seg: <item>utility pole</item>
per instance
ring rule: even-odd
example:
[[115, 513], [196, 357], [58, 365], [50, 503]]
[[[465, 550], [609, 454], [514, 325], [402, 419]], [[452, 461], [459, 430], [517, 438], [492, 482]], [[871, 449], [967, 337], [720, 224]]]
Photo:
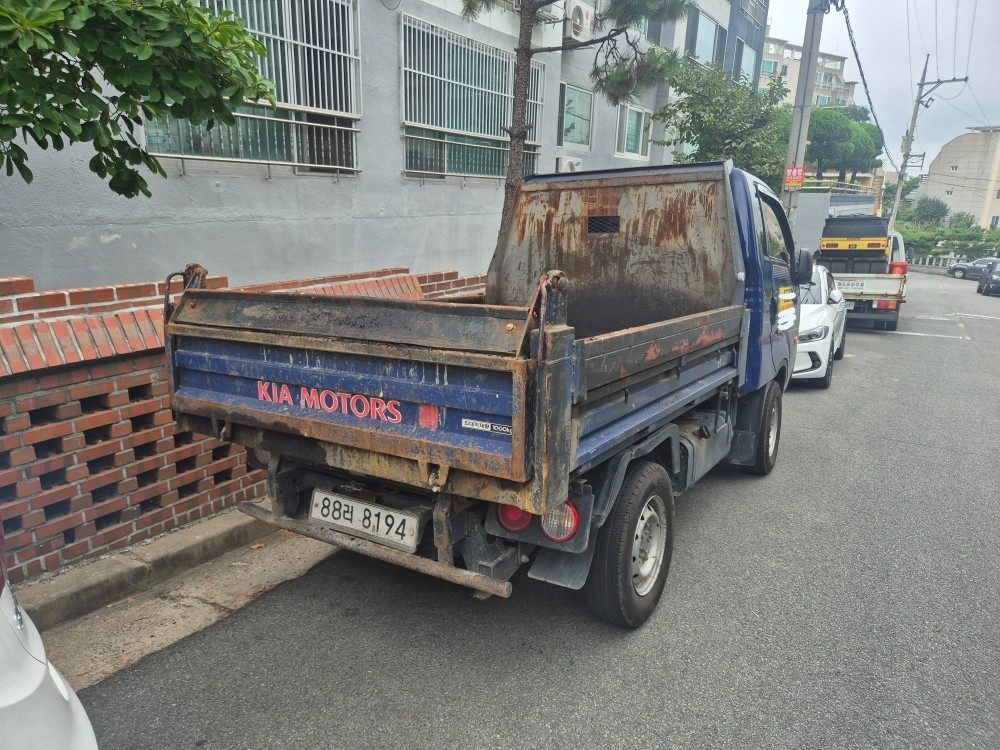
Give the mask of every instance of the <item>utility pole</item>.
[[[908, 164], [912, 155], [912, 147], [918, 115], [921, 106], [929, 107], [931, 102], [930, 95], [939, 87], [947, 83], [968, 82], [968, 77], [943, 80], [926, 81], [929, 58], [929, 53], [925, 59], [925, 63], [918, 88], [917, 98], [915, 99], [910, 123], [903, 142], [903, 150], [902, 161], [898, 178], [889, 225], [889, 232], [893, 231], [902, 197]], [[925, 87], [929, 87], [925, 93]]]
[[[810, 0], [811, 4], [807, 12], [807, 22], [803, 45], [802, 57], [796, 91], [790, 137], [786, 158], [786, 169], [791, 168], [803, 167], [818, 63], [818, 57], [824, 18], [831, 8], [830, 0]], [[782, 195], [789, 221], [794, 225], [795, 217], [798, 201], [798, 191], [791, 191], [785, 188]]]

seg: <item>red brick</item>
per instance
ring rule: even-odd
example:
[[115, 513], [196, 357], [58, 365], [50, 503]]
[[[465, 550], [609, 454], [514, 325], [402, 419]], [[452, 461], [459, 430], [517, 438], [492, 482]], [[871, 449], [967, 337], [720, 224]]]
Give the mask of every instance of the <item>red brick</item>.
[[119, 526], [113, 527], [94, 535], [91, 539], [92, 545], [95, 549], [99, 547], [111, 544], [117, 540], [121, 540], [133, 530], [129, 524], [124, 524]]
[[45, 359], [37, 342], [34, 336], [34, 329], [32, 325], [23, 325], [15, 328], [14, 332], [23, 355], [30, 369], [35, 370], [43, 369], [45, 366]]
[[[64, 468], [75, 460], [72, 455], [62, 454], [44, 460], [26, 468], [25, 473], [29, 476], [39, 476], [57, 470]], [[0, 483], [2, 483], [3, 473], [0, 473]]]
[[24, 276], [17, 277], [8, 277], [0, 278], [0, 296], [7, 296], [32, 293], [36, 290], [32, 278]]
[[113, 438], [120, 438], [128, 435], [131, 431], [131, 424], [128, 422], [119, 422], [119, 423], [112, 425], [110, 429], [110, 436]]
[[140, 513], [138, 508], [134, 507], [128, 507], [122, 511], [121, 520], [124, 523], [129, 523], [139, 518]]
[[64, 452], [72, 452], [83, 448], [86, 444], [85, 437], [81, 434], [72, 434], [62, 439], [61, 444], [61, 450]]
[[112, 287], [93, 287], [95, 288], [72, 289], [68, 291], [70, 304], [74, 306], [113, 301], [116, 299], [115, 294], [115, 289]]
[[34, 531], [36, 538], [45, 538], [79, 526], [83, 523], [83, 513], [78, 513], [58, 517], [44, 523], [36, 527]]
[[53, 415], [56, 420], [63, 421], [69, 419], [73, 419], [82, 415], [82, 409], [81, 405], [78, 401], [74, 401], [59, 406], [55, 409]]
[[124, 355], [131, 353], [132, 349], [126, 336], [121, 321], [117, 315], [106, 315], [102, 317], [103, 323], [108, 332], [109, 336], [117, 354]]
[[65, 472], [65, 482], [75, 482], [86, 478], [89, 474], [89, 470], [86, 464], [79, 464], [68, 467]]
[[40, 479], [36, 478], [25, 479], [17, 483], [15, 493], [16, 497], [21, 498], [38, 493], [42, 490]]
[[141, 283], [137, 284], [120, 285], [115, 287], [118, 300], [132, 300], [142, 298], [157, 296], [157, 285], [154, 283]]
[[24, 413], [30, 411], [56, 406], [67, 402], [69, 398], [65, 391], [58, 390], [46, 393], [37, 393], [27, 398], [19, 399], [15, 402], [16, 407], [19, 412]]
[[70, 512], [76, 512], [81, 511], [91, 507], [92, 505], [92, 497], [90, 493], [84, 493], [77, 495], [70, 500]]
[[45, 522], [45, 518], [44, 511], [40, 510], [35, 510], [21, 516], [21, 521], [22, 529], [33, 529]]
[[2, 430], [6, 433], [11, 433], [23, 431], [29, 429], [31, 425], [29, 415], [25, 414], [20, 414], [7, 417], [3, 420]]
[[153, 401], [139, 401], [123, 407], [118, 410], [119, 419], [130, 419], [139, 416], [145, 415], [160, 409], [159, 404]]
[[58, 307], [63, 307], [67, 305], [67, 295], [63, 292], [42, 292], [29, 294], [15, 299], [20, 312], [28, 312], [36, 310], [47, 309]]
[[90, 382], [69, 388], [69, 397], [76, 400], [109, 394], [114, 388], [113, 382], [107, 381], [94, 383]]
[[117, 377], [115, 382], [116, 386], [119, 390], [125, 391], [131, 388], [147, 385], [152, 382], [152, 374], [148, 372], [138, 372]]
[[138, 358], [128, 357], [116, 357], [92, 365], [91, 370], [92, 378], [110, 378], [134, 372], [137, 368], [137, 362], [141, 365], [142, 360]]
[[133, 477], [129, 477], [119, 483], [116, 490], [121, 494], [128, 494], [138, 489], [138, 480]]
[[80, 362], [83, 358], [76, 344], [76, 338], [68, 322], [64, 320], [58, 320], [51, 323], [52, 330], [65, 362], [69, 364]]
[[32, 560], [26, 564], [23, 569], [23, 573], [24, 577], [29, 578], [37, 576], [44, 572], [44, 569], [40, 560]]
[[84, 360], [95, 360], [99, 355], [91, 329], [87, 320], [82, 318], [73, 318], [69, 322], [73, 332], [74, 338]]
[[11, 466], [19, 466], [35, 460], [36, 456], [34, 448], [31, 446], [15, 449], [10, 452], [8, 456], [8, 461]]
[[153, 322], [147, 310], [136, 310], [134, 314], [146, 348], [153, 349], [164, 346], [162, 335], [162, 329]]
[[[93, 339], [96, 352], [98, 357], [110, 357], [115, 355], [115, 348], [112, 344], [111, 340], [101, 318], [89, 317], [86, 320], [90, 333]], [[94, 375], [100, 378], [100, 375]]]
[[113, 466], [122, 466], [133, 463], [135, 459], [134, 451], [130, 449], [117, 452], [113, 459]]
[[173, 413], [167, 410], [162, 410], [154, 413], [152, 420], [153, 425], [162, 425], [173, 422]]
[[78, 432], [83, 432], [119, 421], [119, 415], [114, 411], [102, 411], [88, 414], [80, 417], [73, 421], [72, 426], [73, 431]]
[[0, 299], [0, 315], [5, 315], [9, 314], [13, 312], [15, 308], [13, 301], [9, 299]]
[[128, 499], [124, 497], [119, 496], [98, 504], [95, 504], [89, 509], [84, 512], [87, 522], [94, 522], [98, 519], [123, 509], [128, 506]]
[[90, 477], [88, 480], [81, 482], [80, 489], [86, 492], [92, 492], [93, 490], [113, 484], [125, 478], [124, 471], [120, 468], [114, 468], [99, 473]]
[[65, 436], [73, 431], [73, 423], [69, 422], [58, 422], [30, 429], [24, 432], [22, 440], [25, 445], [31, 445]]
[[57, 367], [65, 363], [62, 354], [62, 350], [56, 340], [51, 328], [51, 324], [39, 322], [33, 325], [35, 334], [39, 342], [42, 353], [49, 367]]
[[66, 546], [60, 551], [64, 562], [70, 562], [90, 552], [91, 550], [90, 540], [86, 539]]

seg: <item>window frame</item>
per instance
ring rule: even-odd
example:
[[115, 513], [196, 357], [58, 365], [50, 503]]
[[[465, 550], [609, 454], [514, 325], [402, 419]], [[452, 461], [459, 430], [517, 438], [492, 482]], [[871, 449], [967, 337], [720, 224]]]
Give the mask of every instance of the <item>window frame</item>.
[[[564, 149], [590, 153], [593, 147], [594, 135], [594, 111], [595, 97], [594, 92], [566, 82], [560, 82], [559, 97], [559, 107], [557, 127], [557, 146]], [[567, 142], [565, 137], [566, 101], [566, 94], [570, 89], [579, 93], [586, 94], [590, 100], [587, 122], [589, 126], [587, 144], [573, 142]]]
[[[615, 143], [615, 156], [619, 158], [625, 158], [637, 160], [648, 161], [650, 157], [650, 132], [652, 111], [646, 108], [633, 105], [627, 103], [619, 104]], [[623, 149], [627, 146], [627, 132], [623, 134], [622, 126], [628, 127], [628, 115], [632, 112], [641, 113], [642, 117], [640, 123], [641, 132], [639, 133], [640, 151], [636, 154]]]

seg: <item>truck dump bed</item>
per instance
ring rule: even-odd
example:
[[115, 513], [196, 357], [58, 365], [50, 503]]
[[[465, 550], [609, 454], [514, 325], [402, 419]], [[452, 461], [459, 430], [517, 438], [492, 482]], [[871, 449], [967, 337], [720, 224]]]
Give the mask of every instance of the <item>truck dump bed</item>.
[[744, 307], [734, 296], [740, 252], [734, 232], [727, 166], [716, 164], [535, 178], [522, 188], [504, 247], [490, 268], [489, 305], [195, 290], [185, 292], [167, 329], [174, 407], [180, 426], [295, 458], [307, 464], [544, 513], [566, 501], [569, 478], [714, 395], [737, 378]]

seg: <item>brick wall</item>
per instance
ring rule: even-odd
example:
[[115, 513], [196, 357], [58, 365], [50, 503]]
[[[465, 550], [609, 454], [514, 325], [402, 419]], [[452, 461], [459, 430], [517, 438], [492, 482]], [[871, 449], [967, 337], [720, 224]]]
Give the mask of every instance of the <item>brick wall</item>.
[[[30, 278], [0, 279], [0, 521], [10, 555], [10, 576], [16, 582], [65, 565], [127, 546], [263, 494], [263, 472], [248, 470], [245, 452], [240, 446], [178, 430], [170, 412], [162, 333], [163, 282], [37, 292]], [[302, 279], [246, 288], [255, 291], [343, 294], [414, 299], [470, 299], [483, 292], [484, 277], [459, 278], [456, 272], [410, 275], [406, 269], [394, 268], [363, 273]], [[225, 277], [208, 277], [208, 288], [226, 287]]]

